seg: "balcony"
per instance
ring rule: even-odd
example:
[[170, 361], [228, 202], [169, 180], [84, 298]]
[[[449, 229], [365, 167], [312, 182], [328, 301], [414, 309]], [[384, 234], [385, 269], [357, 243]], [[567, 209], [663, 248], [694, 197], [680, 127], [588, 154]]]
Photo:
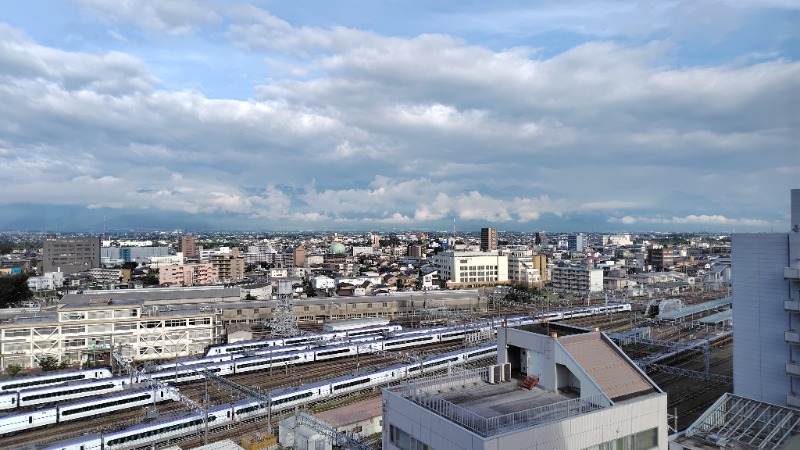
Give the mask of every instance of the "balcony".
[[786, 373], [790, 375], [799, 376], [800, 376], [800, 362], [787, 362], [786, 365]]
[[796, 280], [800, 280], [800, 269], [796, 268], [795, 268], [788, 267], [784, 268], [784, 278], [787, 279]]
[[799, 312], [800, 312], [800, 301], [794, 300], [785, 300], [784, 303], [784, 308], [786, 311]]
[[792, 330], [788, 331], [785, 331], [785, 342], [790, 343], [796, 344], [800, 344], [800, 332]]
[[787, 395], [787, 406], [796, 408], [800, 407], [800, 395], [794, 393], [790, 393], [788, 394]]

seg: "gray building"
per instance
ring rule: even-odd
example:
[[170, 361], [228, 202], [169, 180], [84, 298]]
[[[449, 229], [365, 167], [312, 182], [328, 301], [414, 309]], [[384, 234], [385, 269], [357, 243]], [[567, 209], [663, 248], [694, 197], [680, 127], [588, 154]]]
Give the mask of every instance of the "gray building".
[[791, 227], [793, 231], [782, 233], [734, 234], [732, 240], [733, 320], [735, 327], [733, 354], [734, 394], [740, 396], [774, 404], [800, 407], [800, 188], [791, 191], [792, 202]]
[[100, 237], [57, 237], [50, 234], [43, 242], [43, 259], [40, 267], [43, 273], [60, 271], [69, 274], [78, 272], [87, 271], [93, 268], [101, 267], [101, 244]]

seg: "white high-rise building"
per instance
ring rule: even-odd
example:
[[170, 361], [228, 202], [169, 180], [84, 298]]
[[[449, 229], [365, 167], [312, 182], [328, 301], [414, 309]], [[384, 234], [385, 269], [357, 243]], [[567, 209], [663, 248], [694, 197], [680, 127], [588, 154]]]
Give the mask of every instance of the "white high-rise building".
[[732, 238], [733, 320], [735, 325], [733, 355], [734, 394], [773, 404], [800, 407], [800, 188], [791, 191], [791, 231], [787, 233], [735, 234]]

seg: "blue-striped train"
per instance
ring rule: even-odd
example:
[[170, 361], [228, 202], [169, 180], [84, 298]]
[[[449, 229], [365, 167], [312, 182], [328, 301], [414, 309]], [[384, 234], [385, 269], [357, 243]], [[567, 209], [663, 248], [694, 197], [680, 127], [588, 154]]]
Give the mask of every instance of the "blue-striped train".
[[[160, 364], [152, 374], [141, 373], [134, 377], [112, 377], [108, 368], [24, 378], [0, 382], [0, 409], [35, 407], [59, 401], [59, 405], [34, 411], [0, 417], [0, 435], [81, 418], [159, 401], [174, 400], [174, 395], [168, 390], [141, 390], [139, 377], [144, 376], [166, 383], [175, 384], [200, 380], [204, 376], [197, 370], [207, 370], [222, 376], [257, 371], [294, 364], [298, 364], [382, 351], [391, 351], [442, 342], [463, 340], [466, 334], [495, 330], [495, 323], [481, 325], [402, 330], [397, 326], [379, 331], [349, 330], [360, 334], [352, 336], [345, 345], [318, 346], [322, 343], [335, 344], [335, 339], [326, 340], [304, 335], [304, 342], [288, 342], [291, 346], [285, 346], [290, 338], [283, 340], [284, 346], [271, 345], [276, 340], [212, 347], [209, 351], [213, 356]], [[533, 318], [525, 316], [502, 319], [509, 327], [533, 323], [543, 318], [554, 320], [631, 310], [630, 304], [613, 304], [537, 315]], [[117, 393], [117, 395], [82, 401], [78, 404], [65, 404], [71, 401], [91, 396]], [[429, 367], [423, 365], [418, 368], [410, 366], [405, 369], [406, 374]], [[135, 390], [118, 394], [129, 387]], [[237, 414], [233, 411], [229, 417], [236, 418]]]
[[[258, 416], [264, 416], [270, 408], [274, 412], [360, 390], [378, 387], [412, 376], [443, 369], [452, 365], [487, 358], [496, 353], [496, 345], [487, 345], [481, 347], [453, 352], [412, 363], [393, 366], [370, 373], [339, 378], [311, 384], [298, 388], [272, 394], [270, 398], [271, 405], [255, 400], [245, 400], [230, 404], [211, 408], [208, 413], [208, 424], [210, 428], [226, 425]], [[202, 432], [205, 427], [205, 412], [189, 414], [181, 417], [133, 427], [127, 430], [88, 435], [46, 447], [52, 450], [93, 450], [121, 448], [157, 442], [188, 434]]]

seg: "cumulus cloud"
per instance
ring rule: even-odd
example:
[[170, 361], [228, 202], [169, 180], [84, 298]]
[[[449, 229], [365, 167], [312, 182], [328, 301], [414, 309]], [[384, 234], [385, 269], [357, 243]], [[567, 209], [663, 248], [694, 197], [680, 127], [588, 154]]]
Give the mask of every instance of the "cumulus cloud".
[[[343, 26], [300, 25], [254, 6], [225, 6], [201, 2], [124, 1], [113, 8], [93, 0], [81, 0], [83, 9], [120, 29], [106, 31], [131, 50], [63, 49], [41, 44], [19, 29], [0, 24], [0, 134], [0, 176], [4, 187], [15, 192], [0, 203], [88, 205], [94, 208], [146, 208], [152, 211], [179, 211], [199, 215], [231, 215], [271, 224], [341, 222], [412, 225], [440, 224], [452, 219], [535, 227], [552, 220], [600, 221], [621, 226], [640, 224], [691, 227], [701, 225], [767, 226], [783, 206], [776, 198], [796, 182], [796, 93], [800, 88], [800, 63], [774, 55], [730, 64], [675, 64], [674, 59], [681, 46], [669, 38], [625, 43], [608, 37], [587, 40], [562, 51], [543, 53], [535, 42], [495, 49], [456, 35], [429, 33], [401, 36]], [[270, 73], [252, 78], [252, 97], [214, 97], [199, 89], [169, 85], [156, 76], [174, 69], [156, 58], [134, 52], [137, 33], [119, 32], [128, 24], [165, 33], [163, 44], [191, 38], [203, 27], [223, 23], [224, 34], [201, 37], [233, 53], [230, 60], [249, 57]], [[702, 197], [686, 204], [687, 192]]]

